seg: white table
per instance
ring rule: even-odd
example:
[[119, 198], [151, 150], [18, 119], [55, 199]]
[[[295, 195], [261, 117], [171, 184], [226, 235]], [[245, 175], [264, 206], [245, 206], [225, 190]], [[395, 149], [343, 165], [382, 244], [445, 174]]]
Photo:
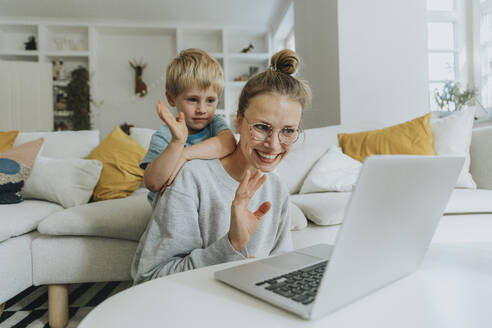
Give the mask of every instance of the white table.
[[92, 311], [80, 324], [78, 328], [113, 327], [242, 327], [248, 328], [269, 327], [409, 327], [415, 328], [462, 327], [492, 327], [492, 243], [462, 243], [460, 244], [432, 244], [420, 270], [334, 313], [316, 321], [306, 321], [293, 315], [214, 280], [213, 272], [239, 263], [228, 263], [173, 275], [145, 283], [124, 291], [106, 300]]

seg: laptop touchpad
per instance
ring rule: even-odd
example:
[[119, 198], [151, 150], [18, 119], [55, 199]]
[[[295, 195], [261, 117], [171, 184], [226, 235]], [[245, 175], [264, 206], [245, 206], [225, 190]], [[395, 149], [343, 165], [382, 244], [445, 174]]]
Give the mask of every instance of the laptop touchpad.
[[258, 261], [260, 262], [279, 269], [292, 270], [306, 266], [310, 264], [313, 264], [320, 261], [320, 258], [312, 256], [306, 254], [302, 254], [295, 252], [285, 254], [281, 255], [272, 257]]

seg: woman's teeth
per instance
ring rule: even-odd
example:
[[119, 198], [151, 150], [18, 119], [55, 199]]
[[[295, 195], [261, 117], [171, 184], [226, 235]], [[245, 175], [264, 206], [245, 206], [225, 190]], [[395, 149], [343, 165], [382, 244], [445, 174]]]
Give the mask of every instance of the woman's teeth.
[[276, 155], [272, 155], [261, 152], [257, 150], [257, 153], [263, 158], [271, 160], [276, 158], [278, 156]]

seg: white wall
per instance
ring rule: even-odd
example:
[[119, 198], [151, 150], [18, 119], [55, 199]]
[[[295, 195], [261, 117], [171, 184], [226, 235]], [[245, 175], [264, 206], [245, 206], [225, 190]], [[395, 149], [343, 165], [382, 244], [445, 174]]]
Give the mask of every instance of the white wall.
[[[313, 88], [314, 96], [312, 113], [305, 122], [305, 127], [317, 127], [341, 123], [348, 124], [366, 121], [379, 121], [388, 125], [406, 121], [429, 111], [427, 82], [428, 78], [426, 22], [426, 0], [374, 0], [370, 1], [356, 0], [327, 0], [295, 1], [295, 21], [296, 49], [305, 61], [306, 76]], [[334, 23], [337, 19], [338, 37], [334, 35]], [[336, 49], [338, 53], [338, 60], [332, 59]], [[339, 102], [338, 106], [334, 93], [339, 93]], [[338, 68], [339, 76], [335, 75]]]
[[[145, 30], [142, 34], [123, 29], [117, 32], [102, 30], [98, 33], [96, 67], [97, 80], [94, 96], [96, 102], [104, 102], [99, 108], [92, 107], [94, 114], [94, 128], [100, 130], [102, 138], [110, 133], [115, 126], [126, 122], [136, 126], [157, 129], [162, 126], [162, 122], [156, 114], [155, 107], [159, 99], [165, 99], [165, 71], [168, 63], [176, 54], [176, 42], [174, 33], [151, 33]], [[143, 73], [143, 81], [147, 84], [148, 94], [141, 98], [134, 95], [135, 81], [135, 73], [129, 64], [130, 59], [142, 60], [148, 64]]]
[[339, 57], [337, 23], [337, 0], [296, 0], [294, 4], [294, 27], [296, 50], [303, 62], [299, 73], [300, 77], [308, 81], [313, 93], [312, 107], [303, 113], [303, 128], [313, 128], [336, 124], [340, 123], [340, 108]]

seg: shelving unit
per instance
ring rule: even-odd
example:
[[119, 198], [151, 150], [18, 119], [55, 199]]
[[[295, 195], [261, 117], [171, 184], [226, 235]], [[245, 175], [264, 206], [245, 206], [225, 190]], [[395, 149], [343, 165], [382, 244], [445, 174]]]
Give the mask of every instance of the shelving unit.
[[[62, 59], [67, 78], [73, 69], [82, 66], [88, 69], [90, 74], [91, 97], [99, 106], [92, 106], [93, 128], [101, 130], [103, 136], [110, 132], [114, 126], [126, 122], [140, 127], [157, 128], [162, 124], [155, 116], [155, 105], [159, 99], [164, 99], [165, 79], [165, 70], [168, 62], [182, 50], [189, 48], [201, 48], [217, 59], [224, 71], [225, 77], [224, 91], [218, 106], [217, 114], [222, 115], [228, 124], [233, 126], [238, 96], [246, 81], [235, 81], [241, 75], [248, 75], [250, 66], [257, 66], [259, 72], [267, 68], [271, 53], [271, 38], [267, 27], [261, 29], [254, 27], [235, 28], [221, 27], [197, 27], [139, 24], [111, 24], [91, 22], [82, 23], [39, 21], [0, 21], [0, 60], [50, 62]], [[148, 94], [141, 99], [134, 95], [134, 73], [128, 62], [134, 59], [141, 60], [147, 64], [143, 74], [143, 80], [147, 84]], [[70, 114], [70, 109], [62, 110], [57, 109], [54, 113], [55, 122], [66, 121]], [[23, 50], [29, 36], [35, 36], [37, 43], [37, 50]], [[57, 99], [56, 95], [66, 83], [54, 81], [53, 90], [55, 104]], [[248, 54], [240, 51], [251, 43], [255, 47]]]

